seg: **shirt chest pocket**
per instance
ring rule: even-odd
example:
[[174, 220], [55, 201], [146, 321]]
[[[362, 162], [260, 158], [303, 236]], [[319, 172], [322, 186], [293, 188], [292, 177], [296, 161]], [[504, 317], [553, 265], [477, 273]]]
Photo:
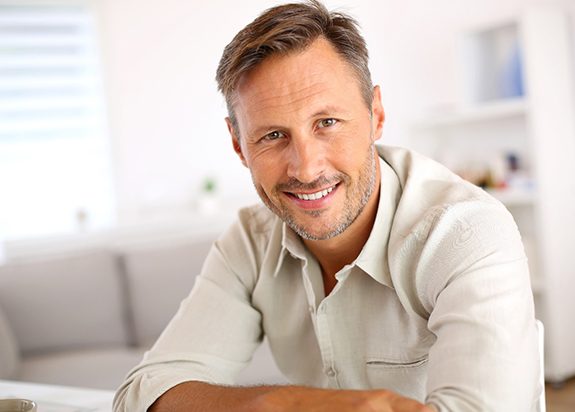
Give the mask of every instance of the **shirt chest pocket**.
[[370, 358], [366, 362], [366, 371], [368, 380], [371, 388], [376, 389], [388, 389], [404, 396], [423, 401], [426, 395], [427, 367], [428, 356], [428, 355], [399, 360]]

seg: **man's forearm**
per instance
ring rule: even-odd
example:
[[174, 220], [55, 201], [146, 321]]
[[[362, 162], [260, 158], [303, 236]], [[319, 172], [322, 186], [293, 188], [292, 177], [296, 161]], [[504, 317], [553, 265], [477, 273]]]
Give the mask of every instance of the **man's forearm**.
[[241, 412], [246, 411], [256, 411], [258, 399], [274, 388], [270, 386], [244, 387], [230, 387], [214, 385], [202, 382], [194, 381], [182, 383], [172, 388], [159, 397], [148, 410], [150, 412], [176, 412], [180, 411], [191, 412], [203, 412], [236, 411]]
[[424, 405], [414, 400], [406, 398], [386, 390], [371, 390], [367, 391], [351, 390], [334, 390], [310, 388], [295, 386], [225, 387], [194, 381], [180, 384], [164, 393], [147, 411], [152, 412], [176, 412], [180, 411], [191, 412], [199, 411], [204, 412], [227, 412], [232, 410], [239, 412], [297, 412], [309, 410], [320, 412], [352, 412], [375, 411], [404, 412], [433, 412]]

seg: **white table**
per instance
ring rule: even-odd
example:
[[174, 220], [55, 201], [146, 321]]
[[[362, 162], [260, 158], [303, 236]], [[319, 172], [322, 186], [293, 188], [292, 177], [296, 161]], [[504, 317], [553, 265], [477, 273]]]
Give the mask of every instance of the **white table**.
[[38, 405], [38, 412], [110, 412], [112, 408], [113, 391], [78, 388], [11, 381], [0, 380], [0, 398], [23, 398], [35, 401]]

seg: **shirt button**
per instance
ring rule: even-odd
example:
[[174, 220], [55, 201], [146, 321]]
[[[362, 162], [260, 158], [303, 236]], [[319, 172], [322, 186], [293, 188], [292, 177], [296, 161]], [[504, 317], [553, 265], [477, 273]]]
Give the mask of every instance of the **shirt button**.
[[309, 309], [310, 314], [312, 314], [312, 316], [315, 312], [315, 310], [314, 306], [310, 305], [308, 309]]
[[332, 377], [336, 376], [337, 372], [333, 367], [332, 367], [325, 369], [325, 373], [328, 377]]

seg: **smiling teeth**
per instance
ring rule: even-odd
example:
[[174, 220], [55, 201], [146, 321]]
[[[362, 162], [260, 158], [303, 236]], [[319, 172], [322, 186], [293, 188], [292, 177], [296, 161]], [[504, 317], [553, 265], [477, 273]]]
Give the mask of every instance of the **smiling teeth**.
[[310, 194], [302, 194], [294, 193], [294, 195], [298, 198], [302, 200], [316, 200], [326, 196], [333, 190], [333, 187], [329, 187], [331, 188], [325, 189], [325, 190]]

